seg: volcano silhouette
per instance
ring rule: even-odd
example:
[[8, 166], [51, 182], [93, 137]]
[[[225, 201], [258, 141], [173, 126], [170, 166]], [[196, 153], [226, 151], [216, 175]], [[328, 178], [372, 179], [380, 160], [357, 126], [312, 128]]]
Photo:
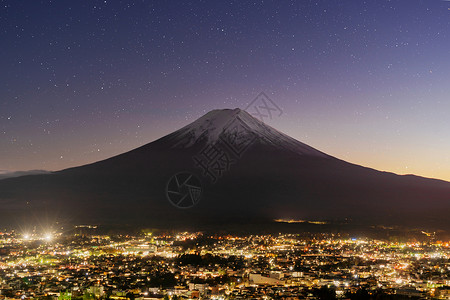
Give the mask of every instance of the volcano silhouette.
[[30, 218], [44, 214], [73, 223], [85, 222], [99, 224], [135, 224], [149, 226], [188, 226], [214, 223], [226, 225], [231, 223], [264, 222], [282, 218], [336, 220], [350, 218], [358, 222], [423, 225], [428, 224], [450, 227], [450, 182], [410, 175], [402, 176], [356, 165], [335, 158], [296, 140], [267, 125], [240, 109], [224, 109], [211, 111], [187, 126], [146, 145], [123, 154], [91, 164], [42, 175], [32, 175], [0, 180], [0, 216], [3, 224], [8, 224], [22, 218]]

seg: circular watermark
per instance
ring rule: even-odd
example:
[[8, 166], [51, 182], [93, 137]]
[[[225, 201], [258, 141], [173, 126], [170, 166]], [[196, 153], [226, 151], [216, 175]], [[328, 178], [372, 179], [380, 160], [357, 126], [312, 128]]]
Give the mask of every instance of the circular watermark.
[[182, 209], [187, 209], [192, 207], [196, 205], [199, 201], [203, 192], [200, 179], [192, 173], [188, 172], [180, 172], [171, 177], [167, 183], [166, 188], [166, 196], [170, 203], [176, 207]]

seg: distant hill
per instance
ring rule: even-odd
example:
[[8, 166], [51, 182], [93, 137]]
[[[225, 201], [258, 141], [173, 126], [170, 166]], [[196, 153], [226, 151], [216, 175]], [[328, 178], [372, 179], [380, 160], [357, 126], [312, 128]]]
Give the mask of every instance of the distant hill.
[[50, 173], [50, 172], [43, 170], [39, 170], [21, 171], [17, 171], [13, 172], [3, 171], [0, 170], [0, 180], [3, 179], [7, 178], [18, 177], [27, 175], [31, 175], [46, 174]]

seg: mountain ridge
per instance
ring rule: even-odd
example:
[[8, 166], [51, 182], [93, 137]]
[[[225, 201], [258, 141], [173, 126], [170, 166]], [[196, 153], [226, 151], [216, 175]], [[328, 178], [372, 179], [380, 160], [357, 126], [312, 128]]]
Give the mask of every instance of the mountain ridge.
[[[229, 122], [231, 118], [238, 117], [238, 114], [246, 114], [246, 116], [252, 118], [264, 126], [272, 129], [286, 137], [312, 149], [321, 156], [336, 159], [346, 163], [384, 173], [388, 174], [392, 174], [400, 176], [409, 176], [440, 181], [450, 183], [450, 181], [438, 178], [430, 177], [414, 174], [399, 174], [392, 171], [384, 170], [379, 170], [373, 167], [362, 165], [344, 160], [323, 152], [301, 142], [289, 136], [258, 120], [250, 115], [249, 113], [242, 109], [238, 108], [232, 109], [216, 109], [212, 110], [190, 123], [175, 131], [146, 144], [117, 155], [94, 162], [72, 167], [52, 172], [60, 172], [89, 165], [95, 164], [121, 156], [148, 146], [153, 143], [162, 141], [187, 130], [192, 130], [192, 124], [199, 123], [203, 119], [207, 119], [211, 113], [232, 112], [232, 114], [228, 114], [228, 118], [226, 122], [227, 123]], [[180, 144], [173, 145], [172, 148], [185, 148], [191, 146], [200, 138], [202, 134], [198, 134], [194, 140], [184, 145]], [[216, 133], [213, 140], [210, 143], [216, 142], [219, 134]], [[49, 171], [41, 171], [42, 172], [53, 173]], [[223, 124], [222, 128], [226, 126], [227, 124]]]
[[[158, 226], [200, 226], [212, 223], [225, 224], [229, 223], [264, 222], [282, 218], [305, 219], [351, 218], [360, 222], [427, 224], [450, 227], [445, 217], [450, 211], [450, 183], [437, 179], [431, 179], [410, 175], [398, 175], [353, 164], [328, 155], [288, 136], [254, 118], [246, 112], [238, 109], [211, 111], [195, 121], [155, 141], [119, 155], [90, 164], [46, 174], [0, 180], [0, 203], [4, 209], [0, 212], [6, 219], [13, 213], [28, 215], [39, 211], [65, 218], [73, 222], [133, 223]], [[181, 172], [186, 172], [197, 177], [201, 184], [202, 193], [200, 201], [194, 207], [182, 210], [175, 207], [169, 201], [166, 190], [172, 177]], [[214, 181], [197, 161], [211, 148], [217, 148], [235, 161], [222, 170]], [[237, 144], [236, 151], [228, 151]]]

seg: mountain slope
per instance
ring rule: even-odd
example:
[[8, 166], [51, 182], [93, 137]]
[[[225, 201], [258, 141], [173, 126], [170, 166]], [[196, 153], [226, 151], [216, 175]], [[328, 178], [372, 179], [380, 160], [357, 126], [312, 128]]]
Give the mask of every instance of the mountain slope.
[[[418, 225], [427, 224], [450, 227], [446, 217], [450, 211], [450, 183], [443, 181], [412, 176], [403, 176], [382, 172], [348, 163], [323, 153], [284, 134], [259, 121], [243, 110], [214, 110], [188, 125], [158, 140], [126, 153], [92, 164], [43, 175], [28, 176], [0, 180], [0, 203], [3, 208], [0, 213], [3, 222], [14, 222], [16, 218], [39, 219], [43, 215], [72, 222], [132, 224], [159, 226], [200, 226], [213, 223], [266, 222], [276, 218], [327, 219], [341, 219], [349, 217], [359, 222], [369, 222]], [[203, 191], [199, 202], [190, 209], [179, 209], [167, 200], [167, 187], [171, 188], [169, 180], [179, 172], [188, 172], [198, 177]]]

